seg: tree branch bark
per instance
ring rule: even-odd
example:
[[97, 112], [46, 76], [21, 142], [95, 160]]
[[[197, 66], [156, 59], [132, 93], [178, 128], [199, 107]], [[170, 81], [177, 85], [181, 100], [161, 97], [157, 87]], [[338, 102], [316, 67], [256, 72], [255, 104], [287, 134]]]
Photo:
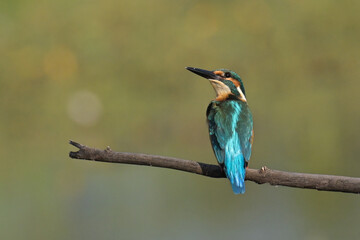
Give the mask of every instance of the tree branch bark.
[[[78, 152], [70, 152], [69, 154], [70, 158], [98, 161], [103, 162], [129, 164], [168, 168], [193, 173], [214, 178], [224, 178], [226, 177], [220, 166], [208, 164], [187, 160], [169, 157], [134, 153], [118, 152], [114, 152], [108, 147], [104, 150], [92, 148], [70, 140], [70, 144], [78, 148]], [[322, 191], [330, 191], [350, 193], [360, 193], [360, 178], [330, 175], [314, 174], [288, 172], [273, 170], [263, 166], [260, 170], [247, 168], [246, 173], [246, 180], [261, 184], [268, 183], [271, 185], [277, 185], [300, 188], [315, 189]]]

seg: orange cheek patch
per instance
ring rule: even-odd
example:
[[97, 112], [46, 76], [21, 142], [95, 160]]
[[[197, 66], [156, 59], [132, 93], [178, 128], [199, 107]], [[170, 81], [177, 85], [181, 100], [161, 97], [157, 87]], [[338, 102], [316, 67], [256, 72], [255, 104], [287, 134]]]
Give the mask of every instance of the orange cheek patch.
[[214, 71], [214, 74], [222, 76], [224, 75], [224, 72], [222, 71]]
[[235, 86], [238, 87], [240, 86], [240, 83], [236, 80], [232, 78], [228, 78], [226, 79], [232, 81]]

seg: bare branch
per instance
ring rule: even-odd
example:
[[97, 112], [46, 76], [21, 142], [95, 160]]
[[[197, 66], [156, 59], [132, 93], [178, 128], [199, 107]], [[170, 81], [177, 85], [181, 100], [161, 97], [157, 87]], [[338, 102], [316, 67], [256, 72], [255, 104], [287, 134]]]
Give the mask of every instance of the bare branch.
[[[80, 149], [76, 152], [70, 152], [69, 155], [72, 158], [114, 163], [119, 163], [149, 166], [167, 168], [193, 173], [214, 178], [224, 178], [226, 177], [220, 166], [208, 164], [187, 160], [169, 157], [143, 154], [120, 152], [114, 152], [108, 147], [104, 150], [97, 149], [88, 147], [70, 140], [70, 144]], [[360, 193], [360, 178], [330, 175], [312, 174], [288, 172], [273, 170], [263, 166], [260, 170], [254, 169], [246, 169], [246, 180], [261, 184], [268, 183], [271, 185], [278, 185], [290, 187], [314, 189], [325, 191], [330, 191], [352, 193]]]

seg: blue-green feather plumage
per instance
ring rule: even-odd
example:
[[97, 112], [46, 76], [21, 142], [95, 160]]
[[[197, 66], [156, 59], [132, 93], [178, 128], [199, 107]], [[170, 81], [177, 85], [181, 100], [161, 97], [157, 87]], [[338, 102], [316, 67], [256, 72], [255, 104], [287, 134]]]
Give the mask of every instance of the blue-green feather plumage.
[[248, 106], [247, 103], [239, 100], [227, 100], [225, 101], [212, 101], [207, 110], [207, 117], [209, 128], [210, 139], [212, 144], [213, 149], [219, 164], [223, 166], [225, 172], [231, 183], [233, 190], [236, 194], [245, 192], [245, 173], [248, 160], [249, 161], [251, 153], [251, 140], [253, 126], [252, 115]]
[[223, 168], [226, 175], [230, 180], [233, 190], [236, 194], [245, 192], [245, 177], [247, 164], [251, 155], [251, 147], [252, 143], [253, 127], [252, 115], [247, 104], [244, 85], [239, 75], [230, 70], [224, 69], [220, 69], [212, 71], [191, 67], [187, 67], [188, 70], [196, 74], [209, 80], [216, 93], [216, 99], [209, 104], [207, 111], [207, 118], [211, 143], [218, 162]]

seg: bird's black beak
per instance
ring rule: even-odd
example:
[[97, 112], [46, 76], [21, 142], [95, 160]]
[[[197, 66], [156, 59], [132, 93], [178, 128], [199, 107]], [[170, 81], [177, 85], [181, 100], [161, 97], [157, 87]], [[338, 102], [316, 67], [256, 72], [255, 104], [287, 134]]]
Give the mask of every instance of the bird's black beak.
[[216, 80], [220, 78], [219, 76], [215, 74], [211, 71], [201, 69], [197, 68], [190, 67], [186, 67], [186, 69], [194, 73], [207, 79], [214, 79]]

